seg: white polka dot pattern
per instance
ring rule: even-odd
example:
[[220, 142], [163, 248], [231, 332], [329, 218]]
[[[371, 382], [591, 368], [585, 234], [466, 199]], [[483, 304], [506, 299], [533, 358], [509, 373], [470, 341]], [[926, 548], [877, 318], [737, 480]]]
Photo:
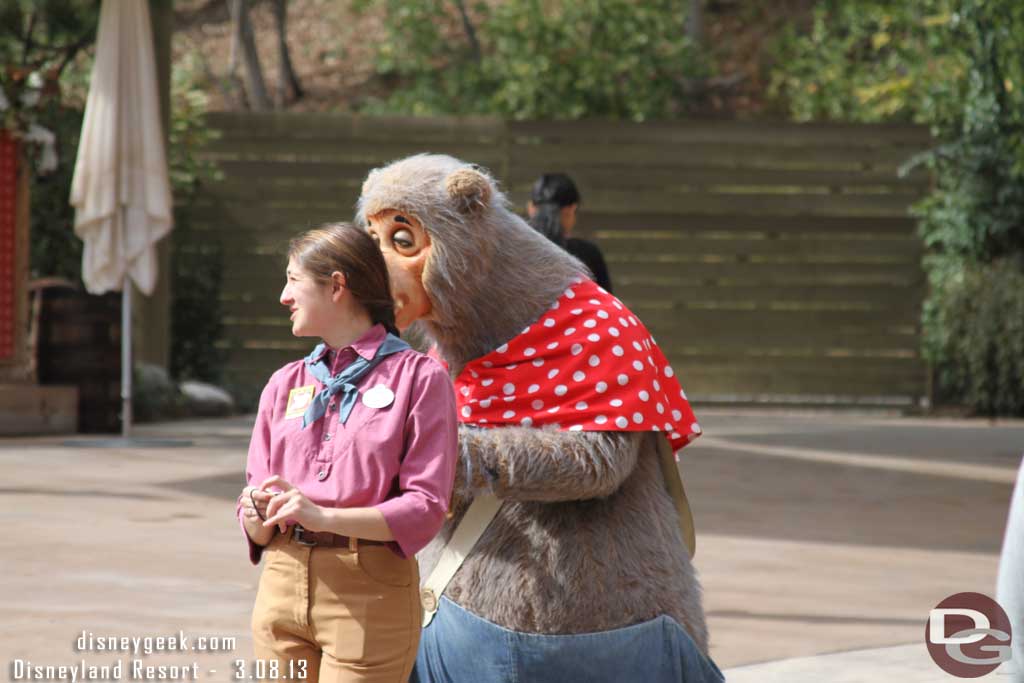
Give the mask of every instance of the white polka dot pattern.
[[662, 431], [668, 435], [674, 451], [678, 450], [703, 433], [670, 366], [642, 323], [622, 303], [590, 281], [578, 281], [536, 322], [491, 353], [468, 363], [455, 382], [460, 421], [487, 427], [516, 426], [536, 427], [551, 426], [572, 431]]

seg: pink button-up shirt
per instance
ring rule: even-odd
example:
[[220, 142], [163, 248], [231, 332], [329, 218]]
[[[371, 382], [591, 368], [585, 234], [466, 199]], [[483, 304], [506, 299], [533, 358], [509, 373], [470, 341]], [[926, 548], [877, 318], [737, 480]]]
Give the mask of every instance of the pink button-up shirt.
[[[290, 363], [274, 373], [262, 393], [248, 454], [247, 483], [257, 487], [268, 477], [277, 474], [298, 488], [315, 504], [333, 508], [376, 507], [383, 515], [397, 544], [391, 547], [410, 558], [436, 535], [444, 520], [452, 489], [457, 448], [457, 423], [452, 383], [443, 367], [436, 361], [411, 349], [391, 354], [358, 382], [360, 397], [368, 390], [381, 385], [393, 391], [394, 400], [384, 407], [370, 407], [358, 398], [345, 424], [339, 421], [338, 410], [341, 394], [332, 398], [325, 416], [303, 428], [303, 416], [285, 417], [291, 389], [311, 386], [317, 394], [324, 388], [307, 370], [302, 360]], [[385, 339], [386, 331], [379, 323], [350, 346], [332, 353], [331, 374], [336, 374], [356, 359], [356, 353], [369, 361]], [[247, 537], [252, 563], [258, 563], [263, 549]]]

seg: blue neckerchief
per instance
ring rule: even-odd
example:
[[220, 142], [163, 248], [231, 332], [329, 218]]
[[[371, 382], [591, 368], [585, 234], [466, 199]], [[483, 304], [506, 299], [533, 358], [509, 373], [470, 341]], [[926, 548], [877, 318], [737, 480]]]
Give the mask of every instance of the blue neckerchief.
[[346, 422], [359, 394], [357, 387], [358, 382], [389, 355], [412, 347], [389, 332], [372, 359], [368, 360], [357, 354], [355, 360], [336, 375], [332, 376], [323, 351], [325, 344], [321, 343], [303, 360], [307, 369], [325, 388], [314, 397], [303, 418], [303, 428], [323, 417], [330, 399], [338, 393], [342, 394], [339, 409], [339, 420], [342, 424]]

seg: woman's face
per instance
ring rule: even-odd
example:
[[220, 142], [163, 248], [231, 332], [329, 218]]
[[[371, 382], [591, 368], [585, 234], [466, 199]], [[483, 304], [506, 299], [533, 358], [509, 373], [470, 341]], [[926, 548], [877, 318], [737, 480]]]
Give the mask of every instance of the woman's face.
[[281, 304], [288, 307], [291, 312], [292, 334], [298, 337], [324, 337], [327, 333], [330, 323], [336, 315], [336, 309], [332, 300], [332, 283], [318, 281], [298, 264], [294, 259], [290, 259], [286, 271], [286, 283], [280, 297]]
[[391, 289], [395, 304], [396, 327], [403, 331], [416, 320], [428, 316], [432, 311], [432, 305], [423, 284], [423, 274], [431, 249], [431, 238], [418, 220], [409, 214], [389, 209], [368, 217], [367, 231], [380, 247], [389, 271]]

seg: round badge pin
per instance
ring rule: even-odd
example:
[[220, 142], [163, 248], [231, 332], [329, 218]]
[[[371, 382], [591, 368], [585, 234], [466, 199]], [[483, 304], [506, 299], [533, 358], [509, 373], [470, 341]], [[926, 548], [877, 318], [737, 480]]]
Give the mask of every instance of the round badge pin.
[[363, 393], [362, 398], [363, 404], [371, 408], [378, 409], [386, 407], [392, 403], [395, 397], [394, 391], [383, 385], [377, 385]]

